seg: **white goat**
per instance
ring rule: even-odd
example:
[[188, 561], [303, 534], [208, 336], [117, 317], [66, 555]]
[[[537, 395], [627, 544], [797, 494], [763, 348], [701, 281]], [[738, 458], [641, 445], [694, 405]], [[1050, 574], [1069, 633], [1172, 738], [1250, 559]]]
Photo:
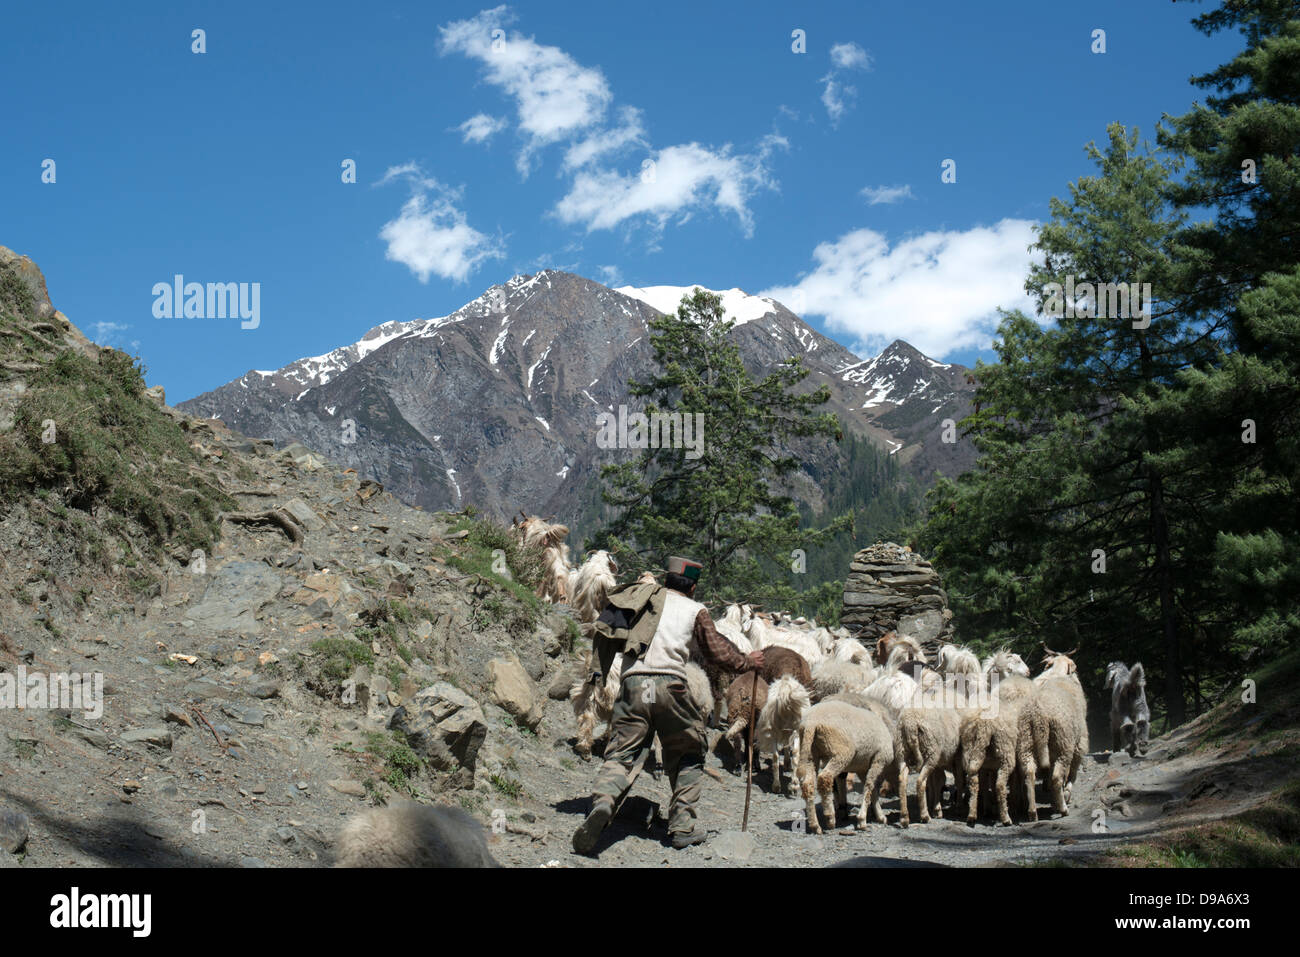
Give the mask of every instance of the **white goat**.
[[1051, 677], [1065, 677], [1077, 674], [1077, 666], [1070, 656], [1077, 652], [1077, 648], [1067, 653], [1059, 653], [1051, 650], [1044, 645], [1045, 654], [1043, 671], [1034, 678], [1035, 685], [1040, 685]]
[[[761, 709], [756, 723], [754, 747], [757, 754], [772, 753], [772, 780], [774, 793], [788, 793], [793, 787], [800, 746], [799, 729], [803, 715], [811, 706], [809, 691], [795, 678], [788, 675], [778, 679], [770, 685], [766, 702]], [[788, 788], [782, 785], [782, 771], [783, 757], [788, 754], [790, 758], [791, 776]]]
[[600, 683], [592, 683], [586, 680], [595, 668], [593, 653], [589, 651], [584, 655], [582, 678], [574, 682], [570, 690], [570, 701], [577, 723], [577, 742], [575, 748], [580, 757], [586, 760], [590, 759], [596, 735], [595, 730], [598, 723], [603, 724], [608, 723], [621, 688], [622, 653], [615, 654], [609, 672]]
[[582, 622], [594, 622], [604, 608], [609, 594], [617, 585], [618, 564], [607, 550], [596, 550], [589, 555], [582, 565], [569, 572], [568, 579], [568, 589], [571, 602]]
[[904, 642], [894, 647], [882, 672], [863, 692], [868, 699], [876, 701], [884, 706], [895, 725], [903, 709], [912, 706], [919, 698], [920, 687], [915, 679], [902, 668], [916, 661], [912, 656], [914, 649]]
[[749, 620], [746, 632], [754, 649], [758, 650], [772, 646], [783, 647], [798, 653], [810, 666], [826, 657], [814, 636], [804, 630], [785, 627], [775, 624], [775, 616], [769, 617], [761, 613], [755, 615]]
[[995, 680], [999, 681], [1014, 675], [1027, 678], [1030, 676], [1030, 669], [1020, 656], [1004, 648], [985, 658], [981, 668], [988, 686], [992, 687]]

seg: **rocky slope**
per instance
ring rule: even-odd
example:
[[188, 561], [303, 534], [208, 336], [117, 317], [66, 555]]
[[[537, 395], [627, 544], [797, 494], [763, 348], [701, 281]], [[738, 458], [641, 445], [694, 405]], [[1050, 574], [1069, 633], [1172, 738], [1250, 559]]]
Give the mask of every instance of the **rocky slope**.
[[[652, 365], [648, 323], [661, 309], [671, 309], [689, 287], [614, 290], [572, 274], [551, 270], [508, 280], [446, 317], [380, 325], [354, 344], [271, 371], [252, 371], [226, 385], [180, 404], [190, 414], [218, 418], [244, 434], [270, 438], [280, 445], [297, 440], [378, 480], [404, 500], [428, 509], [455, 508], [470, 502], [499, 518], [520, 508], [574, 518], [592, 498], [592, 485], [601, 463], [618, 454], [596, 448], [597, 415], [628, 403], [627, 380], [646, 377]], [[817, 332], [776, 301], [731, 290], [722, 294], [729, 316], [736, 320], [734, 337], [751, 372], [760, 373], [793, 355], [801, 356], [811, 371], [805, 387], [830, 386], [829, 409], [838, 413], [847, 428], [894, 455], [924, 482], [937, 470], [956, 475], [974, 460], [969, 442], [942, 443], [940, 422], [965, 416], [973, 389], [962, 367], [934, 362], [900, 340], [867, 362]], [[815, 476], [841, 467], [835, 447], [820, 446], [806, 450], [805, 475], [793, 491], [816, 509], [821, 503]]]

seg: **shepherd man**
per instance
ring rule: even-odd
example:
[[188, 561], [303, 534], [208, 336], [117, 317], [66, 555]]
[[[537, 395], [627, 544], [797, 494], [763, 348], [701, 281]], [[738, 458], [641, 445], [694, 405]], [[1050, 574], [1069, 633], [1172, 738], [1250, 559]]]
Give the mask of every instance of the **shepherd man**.
[[634, 780], [639, 758], [659, 735], [672, 793], [668, 827], [673, 848], [681, 849], [707, 841], [709, 833], [696, 827], [698, 803], [702, 792], [707, 736], [706, 719], [688, 693], [685, 668], [692, 639], [707, 662], [735, 674], [762, 670], [764, 659], [761, 650], [746, 655], [717, 631], [706, 607], [692, 598], [704, 566], [682, 557], [670, 557], [667, 562], [664, 586], [655, 586], [645, 602], [650, 608], [661, 608], [652, 636], [642, 645], [625, 645], [620, 695], [614, 704], [605, 758], [594, 785], [589, 814], [573, 834], [572, 845], [578, 853], [589, 854]]

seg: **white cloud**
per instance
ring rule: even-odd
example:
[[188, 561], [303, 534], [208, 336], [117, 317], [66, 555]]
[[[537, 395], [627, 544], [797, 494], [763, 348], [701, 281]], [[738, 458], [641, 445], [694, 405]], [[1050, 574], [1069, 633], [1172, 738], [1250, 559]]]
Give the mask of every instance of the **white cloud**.
[[834, 44], [830, 50], [830, 54], [833, 66], [838, 69], [870, 69], [871, 59], [868, 53], [860, 46], [853, 42]]
[[100, 344], [108, 344], [120, 333], [130, 328], [129, 324], [117, 323], [106, 321], [97, 321], [92, 325], [93, 333], [92, 340]]
[[480, 143], [485, 142], [497, 133], [503, 130], [508, 124], [504, 118], [496, 118], [480, 112], [455, 128], [461, 132], [465, 143]]
[[572, 171], [587, 165], [608, 153], [616, 152], [630, 145], [646, 146], [645, 133], [641, 117], [641, 111], [633, 107], [625, 107], [620, 110], [620, 121], [617, 126], [594, 132], [582, 140], [572, 144], [565, 153], [563, 164], [565, 171]]
[[728, 146], [715, 151], [693, 143], [665, 148], [654, 155], [653, 164], [629, 175], [610, 170], [582, 171], [575, 177], [571, 190], [556, 206], [555, 213], [565, 223], [585, 225], [588, 231], [613, 228], [627, 220], [645, 217], [659, 229], [679, 214], [678, 225], [687, 221], [696, 209], [713, 206], [736, 215], [747, 236], [752, 234], [752, 215], [748, 207], [749, 198], [760, 189], [776, 187], [767, 167], [767, 158], [773, 148], [787, 146], [785, 139], [770, 135], [755, 155], [732, 154]]
[[838, 76], [838, 72], [852, 69], [869, 70], [871, 66], [871, 58], [867, 51], [854, 42], [833, 44], [830, 53], [832, 68], [820, 81], [824, 84], [821, 100], [833, 125], [837, 124], [843, 115], [851, 108], [857, 97], [857, 88], [844, 82]]
[[[440, 53], [459, 53], [482, 62], [487, 80], [514, 98], [519, 128], [528, 138], [517, 164], [522, 174], [529, 171], [532, 153], [540, 147], [559, 142], [601, 122], [613, 97], [602, 71], [582, 66], [560, 48], [542, 44], [516, 31], [505, 36], [505, 27], [514, 20], [514, 14], [503, 5], [441, 28]], [[503, 33], [494, 40], [493, 30]]]
[[852, 86], [843, 86], [836, 81], [833, 74], [828, 74], [822, 79], [825, 84], [821, 99], [833, 124], [837, 124], [840, 119], [848, 110], [856, 97], [856, 88]]
[[602, 284], [612, 288], [623, 284], [623, 275], [620, 268], [615, 265], [597, 265], [596, 269]]
[[[654, 150], [648, 138], [641, 109], [625, 105], [612, 112], [614, 96], [601, 70], [581, 65], [562, 49], [505, 29], [516, 17], [503, 5], [441, 28], [441, 54], [460, 53], [482, 64], [485, 81], [512, 97], [524, 146], [516, 161], [521, 174], [528, 175], [538, 150], [550, 145], [565, 144], [560, 170], [570, 178], [568, 190], [552, 211], [562, 222], [584, 226], [587, 230], [608, 229], [629, 221], [644, 220], [660, 231], [669, 223], [682, 226], [700, 209], [714, 207], [735, 215], [748, 236], [753, 228], [748, 202], [756, 191], [777, 186], [768, 168], [768, 157], [776, 147], [789, 145], [781, 136], [769, 135], [750, 153], [735, 153], [730, 144], [715, 148], [694, 142]], [[647, 173], [645, 160], [654, 162], [653, 176]], [[614, 158], [623, 156], [624, 162], [616, 168]]]
[[910, 184], [899, 186], [864, 187], [860, 192], [868, 200], [868, 205], [891, 204], [901, 200], [914, 198]]
[[997, 308], [1021, 308], [1032, 314], [1035, 306], [1024, 291], [1024, 283], [1032, 258], [1028, 248], [1034, 240], [1033, 221], [1005, 219], [991, 227], [978, 227], [963, 231], [932, 231], [895, 243], [892, 249], [883, 234], [863, 228], [818, 245], [812, 254], [816, 266], [793, 285], [772, 288], [760, 293], [789, 305], [793, 301], [806, 313], [824, 316], [828, 330], [852, 337], [855, 351], [870, 355], [897, 338], [903, 338], [925, 353], [941, 357], [958, 350], [989, 345], [998, 319]]
[[486, 259], [504, 257], [500, 242], [469, 226], [465, 213], [456, 206], [460, 194], [426, 175], [415, 162], [389, 168], [376, 186], [402, 180], [411, 186], [411, 196], [403, 205], [397, 217], [384, 225], [378, 235], [387, 243], [386, 258], [407, 266], [423, 284], [433, 275], [459, 282], [465, 280]]
[[116, 323], [109, 321], [98, 321], [92, 324], [92, 334], [89, 338], [94, 342], [100, 345], [136, 353], [139, 353], [140, 343], [139, 339], [126, 340], [121, 334], [130, 328], [130, 324]]

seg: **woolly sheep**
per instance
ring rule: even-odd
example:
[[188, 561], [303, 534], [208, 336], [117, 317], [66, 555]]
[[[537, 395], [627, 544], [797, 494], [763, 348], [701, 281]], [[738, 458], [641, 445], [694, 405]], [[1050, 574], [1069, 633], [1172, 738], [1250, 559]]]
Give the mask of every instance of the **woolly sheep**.
[[881, 703], [888, 711], [891, 717], [891, 723], [896, 724], [898, 716], [904, 708], [911, 706], [918, 700], [917, 696], [920, 689], [918, 682], [904, 670], [905, 666], [914, 662], [913, 649], [906, 644], [898, 644], [893, 649], [883, 671], [863, 692], [867, 698]]
[[862, 800], [855, 826], [858, 831], [865, 828], [868, 814], [873, 812], [880, 823], [886, 822], [879, 804], [879, 787], [894, 761], [893, 736], [884, 718], [875, 710], [858, 708], [842, 701], [827, 700], [812, 706], [804, 715], [800, 731], [801, 741], [797, 771], [806, 808], [807, 829], [811, 833], [822, 834], [816, 811], [815, 796], [820, 796], [828, 828], [835, 828], [834, 783], [841, 774], [852, 773], [858, 777], [862, 791]]
[[1016, 674], [999, 681], [993, 699], [987, 708], [976, 711], [962, 723], [960, 735], [963, 769], [969, 800], [967, 823], [973, 827], [978, 817], [978, 803], [981, 790], [981, 771], [993, 778], [993, 791], [1001, 824], [1009, 826], [1011, 821], [1008, 809], [1008, 784], [1017, 767], [1018, 749], [1019, 713], [1025, 701], [1034, 693], [1033, 682]]
[[1019, 715], [1018, 734], [1018, 763], [1023, 776], [1028, 819], [1034, 821], [1038, 820], [1035, 792], [1036, 772], [1042, 772], [1049, 787], [1055, 812], [1062, 816], [1068, 814], [1067, 786], [1072, 784], [1088, 748], [1085, 697], [1077, 677], [1057, 675], [1037, 683], [1034, 692], [1024, 703]]
[[916, 789], [920, 823], [929, 823], [932, 809], [935, 817], [942, 819], [941, 797], [947, 770], [954, 774], [954, 800], [964, 789], [964, 771], [960, 754], [962, 724], [970, 715], [970, 710], [951, 707], [920, 707], [904, 709], [899, 716], [895, 745], [901, 827], [909, 827], [910, 817], [907, 802], [907, 781], [909, 768], [917, 771]]
[[444, 806], [427, 806], [408, 801], [395, 801], [386, 807], [372, 809], [355, 816], [344, 825], [338, 837], [335, 867], [438, 867], [459, 868], [500, 866], [489, 853], [481, 826], [462, 809]]
[[814, 702], [819, 701], [841, 692], [863, 692], [877, 677], [875, 670], [868, 664], [860, 664], [832, 659], [826, 659], [819, 662], [811, 668], [811, 694]]

